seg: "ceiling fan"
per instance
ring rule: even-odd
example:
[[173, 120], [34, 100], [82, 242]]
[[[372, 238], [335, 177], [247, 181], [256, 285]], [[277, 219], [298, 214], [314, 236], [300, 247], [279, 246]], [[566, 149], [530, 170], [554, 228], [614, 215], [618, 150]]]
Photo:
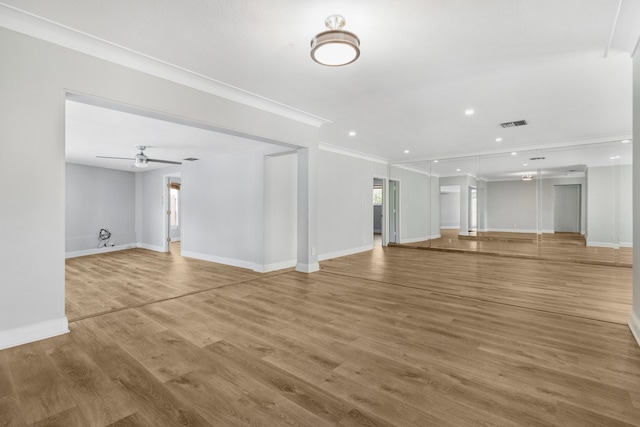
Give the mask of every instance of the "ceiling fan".
[[168, 164], [183, 164], [180, 162], [166, 160], [152, 159], [147, 157], [144, 153], [145, 148], [146, 149], [151, 147], [147, 146], [143, 146], [135, 145], [134, 147], [141, 151], [133, 158], [112, 157], [106, 156], [95, 156], [98, 158], [112, 159], [129, 160], [134, 160], [134, 164], [133, 167], [140, 167], [142, 168], [147, 167], [149, 162], [161, 163]]

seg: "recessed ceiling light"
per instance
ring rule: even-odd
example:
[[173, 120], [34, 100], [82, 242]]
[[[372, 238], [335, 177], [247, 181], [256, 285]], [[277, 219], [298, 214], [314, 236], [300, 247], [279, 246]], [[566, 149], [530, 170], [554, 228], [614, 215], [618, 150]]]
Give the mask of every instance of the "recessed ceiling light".
[[404, 150], [405, 155], [406, 154], [409, 154], [411, 152], [408, 150]]
[[620, 141], [623, 143], [628, 143], [631, 141], [627, 139], [625, 140]]
[[455, 170], [458, 172], [460, 172], [462, 170], [458, 168], [458, 169]]
[[474, 110], [472, 109], [468, 109], [464, 111], [465, 115], [472, 115], [474, 114]]
[[435, 160], [432, 162], [437, 163], [439, 162], [439, 160]]
[[524, 163], [523, 166], [528, 166], [528, 164], [526, 163]]
[[614, 160], [619, 159], [622, 157], [618, 155], [619, 156], [614, 156], [610, 157], [610, 160]]
[[512, 157], [513, 156], [516, 156], [517, 154], [517, 152], [511, 152]]
[[352, 136], [356, 136], [356, 132], [354, 131], [350, 131], [349, 134], [349, 136], [354, 137]]
[[497, 142], [501, 142], [503, 139], [499, 137], [494, 140]]

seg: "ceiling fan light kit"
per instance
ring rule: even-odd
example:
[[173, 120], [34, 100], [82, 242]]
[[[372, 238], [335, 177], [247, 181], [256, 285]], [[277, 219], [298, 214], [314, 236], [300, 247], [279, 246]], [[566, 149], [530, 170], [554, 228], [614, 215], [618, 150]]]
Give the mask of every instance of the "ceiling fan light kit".
[[132, 158], [113, 157], [107, 156], [95, 156], [98, 158], [114, 159], [123, 160], [134, 160], [132, 167], [141, 168], [147, 168], [149, 162], [168, 164], [172, 164], [181, 165], [181, 162], [148, 158], [144, 153], [145, 148], [146, 149], [150, 147], [146, 146], [141, 146], [135, 145], [134, 147], [141, 151]]
[[322, 65], [331, 66], [341, 66], [349, 64], [357, 60], [360, 55], [360, 40], [355, 34], [341, 29], [345, 26], [345, 19], [340, 15], [331, 15], [325, 19], [325, 25], [329, 30], [317, 34], [311, 41], [311, 58], [316, 62]]

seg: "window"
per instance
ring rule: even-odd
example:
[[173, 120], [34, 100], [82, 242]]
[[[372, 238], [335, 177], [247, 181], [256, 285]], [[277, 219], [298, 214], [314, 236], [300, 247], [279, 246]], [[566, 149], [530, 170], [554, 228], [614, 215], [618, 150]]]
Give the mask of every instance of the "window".
[[382, 203], [382, 188], [374, 188], [373, 191], [373, 204], [376, 205], [381, 205]]

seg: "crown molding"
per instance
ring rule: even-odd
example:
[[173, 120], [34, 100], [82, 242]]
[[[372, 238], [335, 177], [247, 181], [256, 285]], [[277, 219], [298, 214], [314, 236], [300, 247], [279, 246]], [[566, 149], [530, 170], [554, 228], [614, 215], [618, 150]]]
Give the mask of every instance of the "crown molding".
[[373, 162], [387, 165], [390, 162], [386, 159], [382, 158], [360, 152], [359, 151], [351, 150], [326, 143], [320, 142], [318, 146], [319, 149], [322, 150], [339, 154], [357, 158]]
[[79, 52], [161, 78], [245, 105], [319, 128], [323, 124], [331, 121], [319, 117], [252, 93], [169, 63], [96, 37], [8, 5], [0, 2], [0, 26], [48, 42]]

